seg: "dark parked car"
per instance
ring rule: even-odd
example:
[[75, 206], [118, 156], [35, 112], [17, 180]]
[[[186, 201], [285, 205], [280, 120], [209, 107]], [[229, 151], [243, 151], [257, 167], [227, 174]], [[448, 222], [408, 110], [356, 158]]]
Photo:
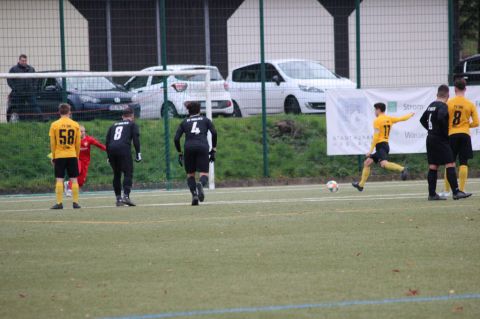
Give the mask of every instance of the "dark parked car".
[[480, 84], [480, 54], [477, 54], [460, 61], [455, 67], [453, 76], [454, 80], [458, 78], [462, 78], [462, 77], [466, 80], [468, 84]]
[[[127, 91], [122, 87], [115, 84], [107, 78], [103, 77], [83, 77], [73, 78], [66, 78], [66, 93], [68, 102], [72, 107], [73, 119], [77, 120], [108, 119], [118, 119], [125, 108], [130, 107], [133, 109], [136, 117], [140, 117], [140, 106], [136, 101], [136, 95]], [[61, 78], [46, 78], [38, 80], [37, 85], [38, 89], [36, 93], [37, 102], [45, 118], [57, 119], [58, 115], [58, 106], [62, 101], [62, 93], [63, 91]], [[7, 110], [7, 121], [13, 122], [30, 119], [26, 112], [28, 112], [28, 106], [24, 107], [18, 107], [11, 105], [11, 100], [9, 95]]]

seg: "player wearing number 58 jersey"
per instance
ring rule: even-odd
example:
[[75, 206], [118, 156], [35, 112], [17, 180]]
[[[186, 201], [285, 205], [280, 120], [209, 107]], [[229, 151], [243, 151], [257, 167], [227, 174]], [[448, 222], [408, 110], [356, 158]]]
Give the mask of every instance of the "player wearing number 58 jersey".
[[[116, 197], [116, 206], [136, 206], [130, 199], [130, 194], [133, 182], [133, 164], [131, 150], [132, 140], [136, 152], [135, 161], [138, 162], [142, 161], [140, 150], [140, 135], [139, 128], [134, 121], [134, 114], [132, 108], [128, 108], [123, 111], [122, 117], [122, 121], [115, 123], [109, 128], [106, 139], [106, 146], [109, 162], [112, 168], [114, 176], [113, 181], [113, 186]], [[123, 175], [123, 187], [124, 197], [121, 196], [122, 186], [122, 173]]]
[[[374, 134], [370, 150], [366, 155], [366, 160], [364, 161], [364, 165], [360, 182], [355, 182], [351, 185], [360, 191], [363, 191], [366, 182], [370, 174], [370, 166], [374, 163], [379, 163], [382, 168], [402, 173], [401, 174], [402, 181], [407, 179], [407, 169], [398, 164], [388, 161], [389, 147], [388, 141], [393, 124], [410, 119], [415, 113], [411, 113], [401, 117], [392, 117], [385, 114], [386, 106], [384, 103], [377, 103], [374, 105], [376, 118], [373, 125], [374, 127]], [[372, 153], [375, 148], [375, 153]]]
[[[215, 161], [215, 156], [217, 141], [217, 133], [213, 124], [208, 118], [200, 114], [200, 103], [195, 102], [191, 102], [186, 105], [190, 116], [184, 120], [178, 127], [174, 140], [176, 148], [179, 154], [179, 164], [185, 166], [185, 170], [187, 174], [187, 183], [192, 195], [192, 205], [196, 206], [200, 202], [204, 202], [204, 193], [203, 189], [208, 183], [209, 162]], [[180, 140], [183, 134], [186, 134], [184, 147], [185, 153], [183, 154], [181, 149]], [[209, 131], [212, 135], [212, 149], [209, 153], [209, 145], [207, 137]], [[200, 182], [196, 184], [195, 176], [195, 172], [199, 172]]]
[[[464, 96], [466, 91], [466, 81], [463, 79], [457, 79], [454, 84], [455, 92], [456, 96], [448, 100], [449, 126], [449, 138], [455, 161], [458, 159], [460, 164], [458, 173], [459, 177], [459, 189], [464, 192], [468, 175], [468, 160], [473, 158], [473, 153], [470, 132], [470, 128], [474, 128], [479, 126], [479, 119], [476, 106]], [[450, 187], [446, 178], [445, 183], [446, 193], [449, 193]]]
[[70, 104], [63, 103], [59, 105], [60, 119], [52, 123], [49, 132], [52, 160], [54, 167], [56, 182], [55, 190], [57, 203], [51, 209], [63, 209], [63, 183], [66, 171], [72, 182], [73, 208], [80, 208], [78, 203], [79, 187], [77, 179], [79, 174], [78, 169], [78, 159], [80, 151], [80, 145], [81, 137], [79, 124], [70, 118], [71, 112]]

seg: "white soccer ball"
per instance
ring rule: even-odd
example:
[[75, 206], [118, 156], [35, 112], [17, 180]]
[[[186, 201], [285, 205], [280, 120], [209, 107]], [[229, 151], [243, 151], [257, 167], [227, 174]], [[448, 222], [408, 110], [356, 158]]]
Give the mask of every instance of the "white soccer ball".
[[337, 192], [339, 188], [339, 186], [337, 182], [333, 180], [327, 182], [326, 186], [329, 191], [333, 193]]

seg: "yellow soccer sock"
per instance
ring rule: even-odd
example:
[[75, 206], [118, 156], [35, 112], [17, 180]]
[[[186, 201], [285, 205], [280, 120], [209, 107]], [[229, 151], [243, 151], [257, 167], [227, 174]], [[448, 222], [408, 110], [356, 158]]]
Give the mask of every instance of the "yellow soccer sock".
[[451, 190], [450, 184], [449, 184], [447, 176], [447, 170], [445, 167], [444, 180], [444, 185], [445, 183], [444, 188], [445, 192], [449, 193]]
[[72, 185], [72, 198], [74, 203], [78, 203], [79, 197], [79, 186], [78, 182], [73, 182]]
[[62, 182], [56, 182], [55, 188], [56, 198], [57, 204], [61, 204], [63, 200], [63, 196], [64, 186]]
[[466, 165], [460, 165], [459, 170], [459, 190], [461, 191], [465, 191], [466, 182], [468, 177], [468, 166]]
[[363, 188], [370, 174], [370, 167], [364, 167], [362, 171], [361, 181], [359, 182], [359, 186]]
[[398, 164], [391, 162], [387, 162], [384, 167], [385, 169], [393, 171], [402, 172], [404, 169], [404, 167]]

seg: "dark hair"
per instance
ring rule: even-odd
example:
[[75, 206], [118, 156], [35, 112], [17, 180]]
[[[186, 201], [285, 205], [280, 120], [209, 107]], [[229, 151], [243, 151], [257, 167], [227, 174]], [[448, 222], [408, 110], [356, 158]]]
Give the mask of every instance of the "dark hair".
[[385, 112], [386, 108], [386, 105], [383, 103], [375, 103], [374, 106], [374, 108], [381, 111], [382, 113]]
[[19, 59], [19, 60], [23, 58], [27, 59], [27, 55], [23, 54], [20, 54]]
[[455, 80], [454, 84], [455, 88], [456, 88], [461, 91], [465, 90], [467, 84], [465, 79], [463, 78], [459, 78]]
[[62, 115], [66, 115], [70, 113], [71, 107], [68, 103], [60, 103], [58, 109], [60, 114]]
[[124, 117], [132, 117], [134, 114], [133, 109], [130, 107], [128, 107], [123, 110], [122, 115]]
[[448, 98], [449, 96], [449, 87], [447, 85], [443, 84], [439, 86], [437, 92], [437, 97], [440, 98]]
[[199, 102], [188, 102], [186, 105], [186, 107], [189, 113], [189, 115], [194, 115], [200, 113], [201, 107], [201, 106]]

